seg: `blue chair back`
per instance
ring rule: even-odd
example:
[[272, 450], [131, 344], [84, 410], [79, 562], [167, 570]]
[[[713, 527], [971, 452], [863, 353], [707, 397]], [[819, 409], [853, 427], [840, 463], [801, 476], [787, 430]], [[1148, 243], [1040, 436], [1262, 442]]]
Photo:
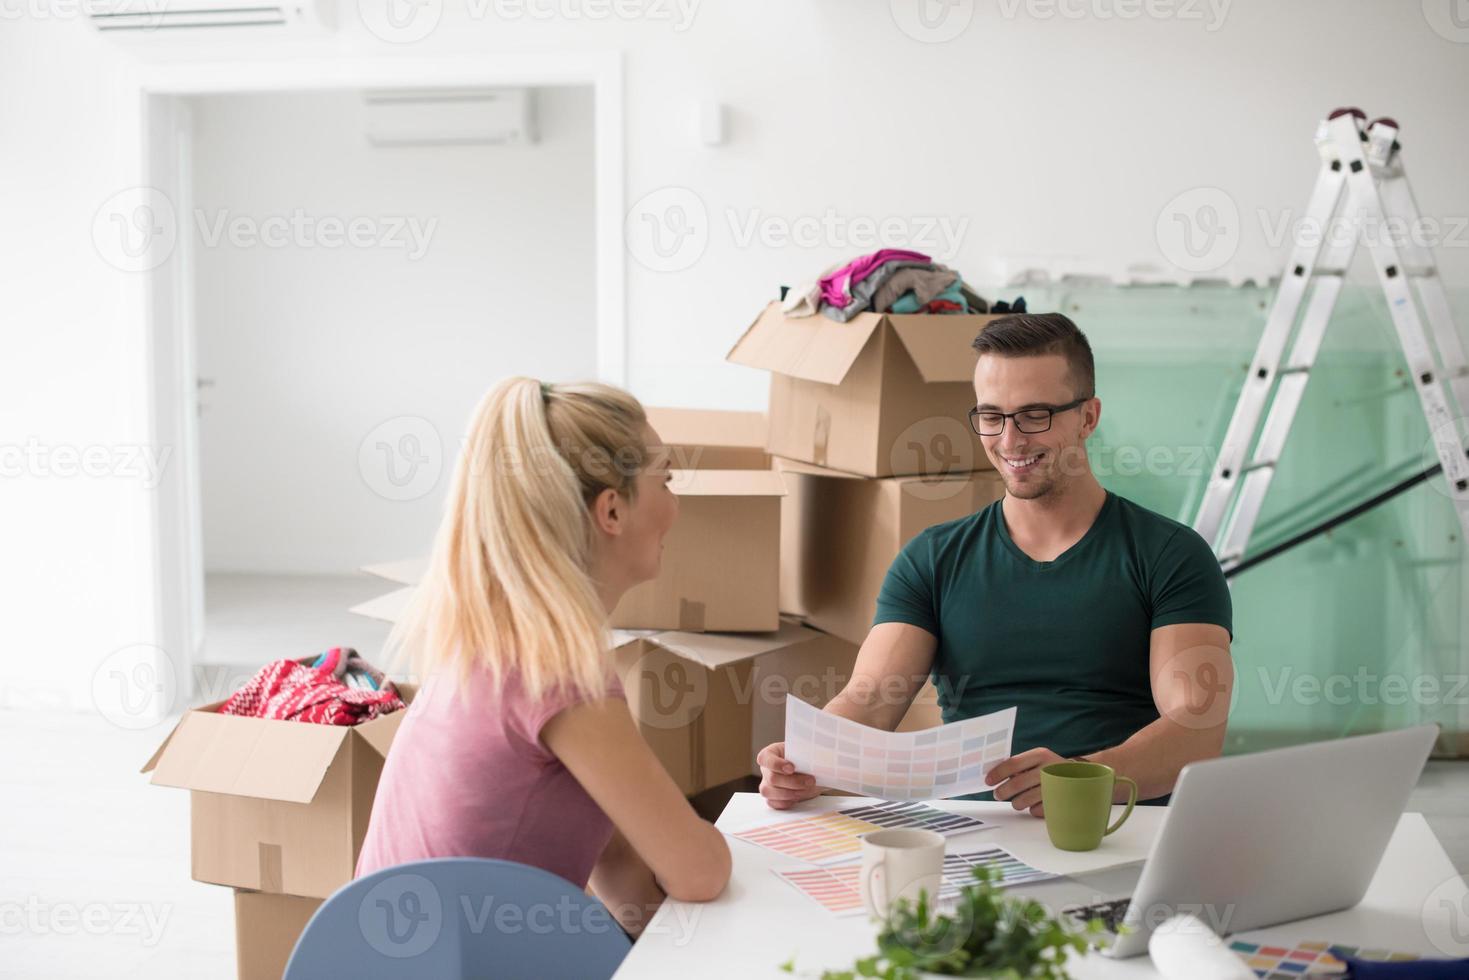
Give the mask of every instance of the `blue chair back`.
[[316, 911], [299, 939], [286, 968], [283, 980], [382, 980], [412, 977], [416, 980], [595, 980], [612, 976], [632, 945], [610, 912], [600, 901], [551, 872], [509, 861], [474, 858], [444, 858], [386, 868], [341, 887]]

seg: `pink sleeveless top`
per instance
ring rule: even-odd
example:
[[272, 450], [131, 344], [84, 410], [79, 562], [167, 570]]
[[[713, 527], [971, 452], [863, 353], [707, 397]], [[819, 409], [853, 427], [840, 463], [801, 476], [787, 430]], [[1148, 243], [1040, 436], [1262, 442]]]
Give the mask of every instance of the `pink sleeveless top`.
[[[543, 868], [584, 889], [592, 869], [611, 836], [611, 822], [575, 778], [538, 739], [543, 726], [559, 712], [585, 699], [559, 691], [532, 702], [512, 678], [498, 691], [482, 671], [454, 698], [455, 677], [443, 676], [430, 679], [409, 706], [385, 762], [356, 871], [358, 877], [389, 866], [435, 857], [467, 856], [504, 859]], [[615, 678], [607, 696], [624, 697]]]

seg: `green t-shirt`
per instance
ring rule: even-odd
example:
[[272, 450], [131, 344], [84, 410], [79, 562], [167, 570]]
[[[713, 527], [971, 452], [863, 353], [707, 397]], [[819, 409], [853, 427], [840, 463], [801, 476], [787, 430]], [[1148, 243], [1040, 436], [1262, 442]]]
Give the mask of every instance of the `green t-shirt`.
[[1149, 664], [1150, 634], [1154, 628], [1177, 623], [1212, 623], [1232, 631], [1231, 596], [1217, 560], [1207, 543], [1192, 529], [1109, 492], [1095, 522], [1075, 545], [1050, 562], [1036, 562], [1011, 541], [1000, 500], [969, 516], [930, 527], [909, 542], [890, 566], [878, 599], [875, 623], [900, 622], [920, 627], [938, 638], [933, 674], [946, 723], [1017, 705], [1013, 753], [1044, 746], [1066, 757], [1114, 747], [1159, 717], [1151, 692]]

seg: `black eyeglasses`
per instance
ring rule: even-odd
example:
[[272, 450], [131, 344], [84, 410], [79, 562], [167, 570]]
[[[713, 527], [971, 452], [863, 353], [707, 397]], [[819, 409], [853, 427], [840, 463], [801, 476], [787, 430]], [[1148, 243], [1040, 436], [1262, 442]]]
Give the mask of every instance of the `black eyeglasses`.
[[973, 407], [967, 415], [973, 431], [980, 436], [997, 436], [1002, 433], [1006, 419], [1013, 419], [1018, 431], [1028, 434], [1047, 432], [1051, 427], [1054, 414], [1077, 408], [1090, 399], [1083, 397], [1064, 405], [1052, 406], [1031, 406], [1016, 412], [1006, 413]]

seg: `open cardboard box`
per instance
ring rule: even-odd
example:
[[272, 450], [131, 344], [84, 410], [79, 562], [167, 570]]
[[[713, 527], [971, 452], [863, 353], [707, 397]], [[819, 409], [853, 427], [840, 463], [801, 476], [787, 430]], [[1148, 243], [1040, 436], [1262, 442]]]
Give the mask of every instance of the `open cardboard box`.
[[948, 474], [990, 466], [966, 418], [974, 402], [972, 379], [976, 356], [970, 345], [979, 332], [996, 317], [979, 315], [903, 315], [865, 312], [842, 324], [820, 315], [790, 319], [772, 302], [726, 355], [728, 361], [771, 371], [766, 450], [775, 455], [871, 477]]
[[847, 683], [857, 651], [856, 646], [784, 618], [776, 631], [758, 634], [719, 634], [678, 632], [637, 633], [621, 632], [615, 635], [617, 665], [631, 713], [648, 743], [686, 796], [759, 771], [753, 760], [760, 747], [783, 738], [786, 693], [822, 706]]
[[[256, 891], [324, 899], [352, 878], [386, 753], [407, 710], [401, 710], [352, 727], [222, 715], [219, 702], [188, 711], [141, 771], [152, 773], [151, 783], [190, 790], [191, 811], [191, 873], [194, 880]], [[399, 682], [396, 686], [404, 701], [410, 703], [417, 689]]]
[[785, 479], [787, 492], [782, 501], [780, 602], [782, 611], [797, 615], [819, 629], [860, 646], [870, 629], [876, 610], [876, 600], [888, 568], [903, 546], [926, 527], [969, 515], [1004, 495], [1003, 481], [995, 471], [977, 471], [933, 479], [914, 477], [868, 479], [777, 457], [775, 466]]

